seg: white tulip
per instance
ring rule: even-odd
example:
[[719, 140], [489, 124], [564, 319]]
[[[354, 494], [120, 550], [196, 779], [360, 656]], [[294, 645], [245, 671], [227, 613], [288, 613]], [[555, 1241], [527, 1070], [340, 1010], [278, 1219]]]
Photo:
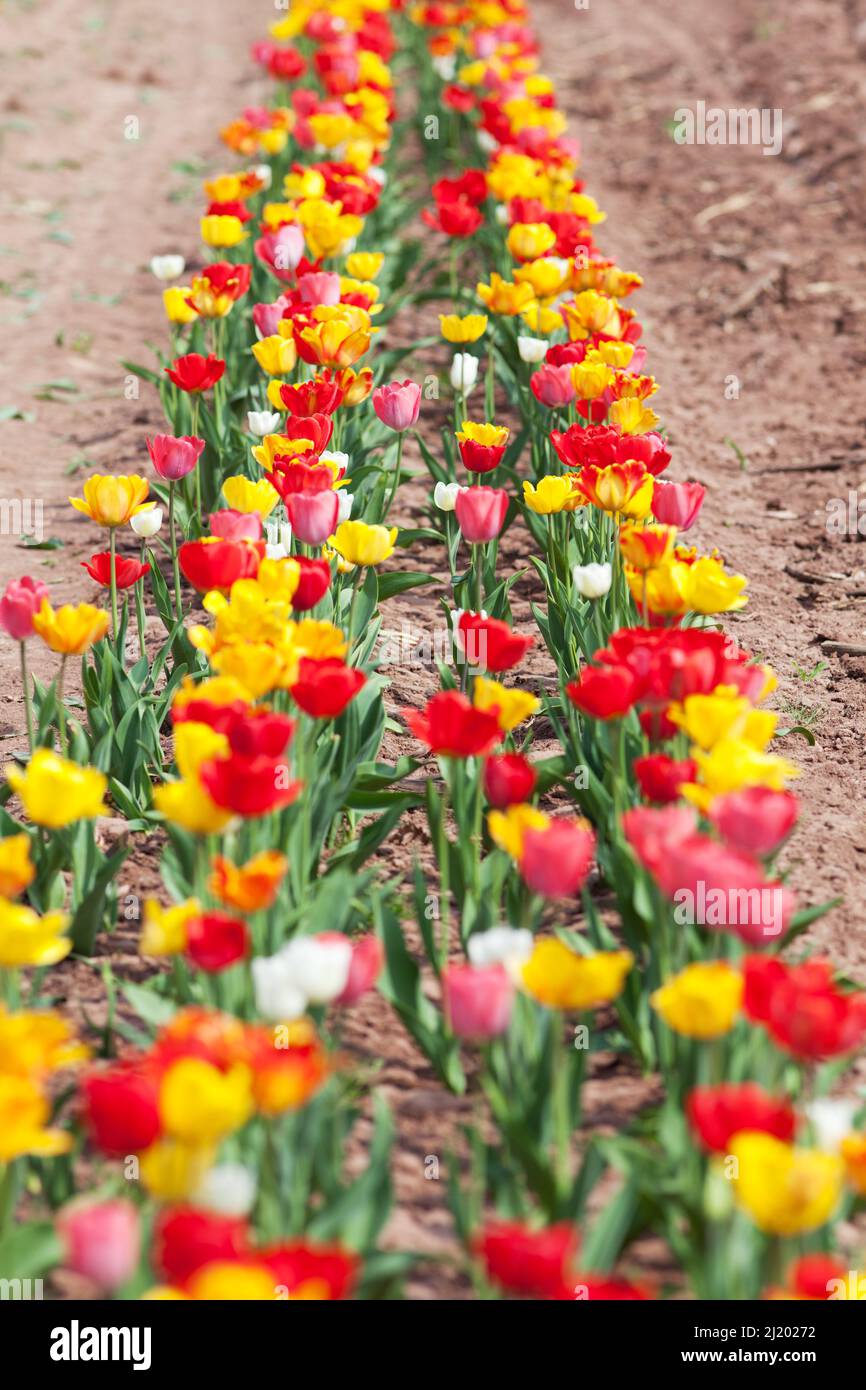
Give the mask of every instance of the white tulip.
[[258, 437], [262, 438], [270, 434], [277, 433], [283, 416], [278, 412], [258, 411], [249, 411], [247, 416], [248, 428], [250, 432]]
[[538, 364], [544, 360], [549, 345], [547, 340], [525, 335], [519, 335], [517, 340], [519, 354], [521, 361], [527, 364]]
[[594, 599], [600, 598], [609, 592], [612, 580], [612, 568], [609, 562], [603, 563], [593, 563], [583, 566], [578, 565], [574, 566], [572, 572], [575, 586], [580, 594], [585, 598]]
[[253, 173], [261, 182], [263, 190], [269, 189], [272, 182], [272, 171], [270, 165], [266, 164], [262, 164], [253, 168]]
[[276, 560], [285, 558], [290, 554], [292, 535], [292, 529], [290, 523], [286, 522], [277, 523], [269, 520], [265, 523], [266, 535], [266, 558]]
[[479, 359], [471, 354], [457, 352], [453, 359], [450, 372], [450, 379], [453, 390], [461, 392], [465, 396], [471, 392], [475, 385], [478, 377]]
[[159, 507], [154, 507], [137, 513], [131, 517], [130, 524], [134, 533], [142, 539], [147, 539], [156, 535], [162, 526], [163, 518], [163, 509]]
[[367, 177], [371, 178], [378, 183], [383, 188], [387, 181], [387, 172], [379, 166], [372, 166], [366, 171]]
[[447, 83], [452, 82], [456, 72], [456, 60], [453, 55], [442, 55], [436, 56], [432, 59], [432, 65], [435, 71], [442, 81]]
[[478, 142], [482, 150], [487, 154], [491, 154], [496, 150], [498, 143], [494, 136], [484, 129], [478, 129], [476, 133]]
[[808, 1103], [805, 1108], [807, 1117], [814, 1129], [816, 1148], [829, 1152], [837, 1152], [843, 1140], [854, 1131], [854, 1117], [861, 1107], [861, 1102], [853, 1100], [825, 1098], [821, 1098]]
[[307, 1008], [307, 997], [296, 981], [289, 962], [280, 953], [271, 957], [255, 957], [251, 964], [256, 1009], [259, 1015], [271, 1022], [288, 1022], [302, 1016]]
[[435, 486], [433, 496], [434, 505], [443, 512], [451, 512], [455, 510], [457, 497], [462, 488], [459, 482], [449, 483], [438, 481]]
[[479, 968], [502, 965], [509, 969], [516, 969], [529, 959], [533, 949], [533, 934], [527, 929], [516, 929], [506, 926], [500, 926], [470, 936], [467, 947], [467, 952], [472, 965]]
[[192, 1195], [193, 1204], [227, 1217], [243, 1217], [249, 1213], [255, 1201], [257, 1184], [256, 1175], [252, 1170], [239, 1163], [226, 1162], [216, 1165], [210, 1169]]
[[183, 256], [179, 254], [169, 254], [151, 258], [150, 267], [153, 274], [157, 279], [167, 282], [178, 279], [182, 276], [186, 264]]
[[324, 450], [319, 454], [320, 462], [330, 464], [336, 469], [338, 476], [343, 476], [348, 468], [350, 458], [348, 454], [344, 452], [335, 450]]
[[297, 989], [304, 994], [309, 1002], [317, 1004], [327, 1003], [341, 994], [347, 983], [352, 959], [352, 948], [348, 939], [322, 941], [313, 935], [292, 940], [280, 951], [279, 955]]
[[503, 226], [508, 225], [510, 218], [509, 210], [506, 205], [497, 202], [495, 209], [494, 217], [498, 224]]
[[352, 510], [353, 498], [353, 494], [349, 493], [342, 489], [337, 490], [338, 504], [338, 524], [350, 519]]

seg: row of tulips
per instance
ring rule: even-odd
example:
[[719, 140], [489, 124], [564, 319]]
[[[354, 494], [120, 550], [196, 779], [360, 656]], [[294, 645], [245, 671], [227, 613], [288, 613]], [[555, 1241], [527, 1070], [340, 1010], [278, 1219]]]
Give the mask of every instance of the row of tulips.
[[[704, 489], [662, 477], [671, 462], [635, 313], [623, 304], [642, 282], [597, 249], [603, 213], [585, 190], [523, 0], [413, 7], [377, 0], [301, 0], [254, 51], [274, 103], [246, 109], [221, 131], [241, 168], [206, 181], [201, 264], [157, 256], [172, 349], [156, 370], [133, 368], [158, 391], [169, 429], [146, 441], [149, 475], [90, 477], [73, 505], [109, 539], [85, 566], [108, 603], [55, 606], [40, 580], [18, 580], [0, 602], [0, 623], [21, 648], [30, 755], [6, 773], [17, 815], [0, 811], [0, 952], [7, 1002], [0, 1019], [0, 1274], [22, 1277], [64, 1263], [122, 1298], [334, 1298], [394, 1293], [413, 1257], [380, 1248], [390, 1204], [391, 1115], [378, 1099], [363, 1172], [345, 1162], [365, 1085], [340, 1050], [344, 1011], [378, 988], [449, 1089], [476, 1093], [484, 1112], [449, 1158], [449, 1202], [477, 1297], [642, 1298], [684, 1286], [699, 1297], [832, 1297], [857, 1255], [838, 1236], [866, 1192], [866, 1145], [855, 1103], [831, 1096], [866, 1034], [866, 995], [838, 977], [828, 961], [779, 956], [822, 909], [798, 911], [776, 859], [798, 816], [790, 763], [773, 750], [772, 675], [722, 631], [717, 618], [745, 604], [745, 579], [680, 541], [699, 516]], [[387, 721], [377, 651], [382, 603], [432, 576], [387, 564], [416, 541], [441, 546], [455, 656], [424, 707]], [[104, 854], [95, 829], [108, 806], [133, 835], [157, 839], [165, 894], [142, 905], [141, 950], [156, 970], [144, 986], [115, 978], [96, 938], [118, 920], [117, 879], [129, 843]], [[441, 339], [454, 348], [440, 445], [432, 446], [418, 382], [390, 379], [405, 352], [387, 344], [393, 314], [439, 297]], [[584, 1087], [598, 1052], [661, 1082], [661, 1094], [616, 1138], [591, 1134]], [[46, 970], [73, 949], [103, 972], [110, 1008], [94, 1044], [51, 1008]], [[408, 234], [417, 151], [393, 101], [398, 72], [412, 72], [420, 115], [442, 112], [439, 140], [424, 140], [423, 235]], [[403, 814], [425, 808], [437, 873], [392, 874], [386, 841]], [[414, 439], [434, 487], [423, 525], [400, 528], [405, 440]], [[665, 1238], [671, 1274], [651, 1288], [630, 1249], [647, 1232]], [[53, 683], [30, 681], [26, 653], [34, 636], [59, 655]], [[531, 570], [505, 569], [519, 530], [532, 539]], [[536, 645], [552, 676], [512, 683]], [[514, 631], [513, 601], [528, 592], [535, 633]], [[68, 660], [81, 657], [81, 702], [70, 703]], [[13, 1231], [20, 1193], [39, 1210]], [[386, 730], [402, 744], [394, 763], [381, 756]], [[559, 751], [533, 758], [532, 740], [547, 736]], [[77, 1081], [61, 1092], [52, 1075], [69, 1067]], [[76, 1197], [85, 1150], [90, 1193]]]

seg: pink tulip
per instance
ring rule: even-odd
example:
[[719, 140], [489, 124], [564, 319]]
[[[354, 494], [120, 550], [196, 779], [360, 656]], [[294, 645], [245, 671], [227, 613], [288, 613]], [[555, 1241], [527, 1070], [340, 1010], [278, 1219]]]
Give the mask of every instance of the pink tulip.
[[696, 521], [705, 497], [706, 489], [698, 483], [681, 483], [655, 480], [653, 491], [652, 511], [657, 520], [663, 524], [672, 525], [683, 531], [689, 530]]
[[151, 460], [158, 475], [165, 480], [174, 482], [184, 477], [194, 469], [205, 446], [205, 440], [195, 437], [176, 437], [169, 435], [158, 435], [146, 441]]
[[570, 403], [575, 397], [575, 390], [571, 377], [571, 369], [569, 365], [555, 366], [544, 362], [530, 378], [530, 386], [535, 396], [541, 404], [550, 409], [560, 408]]
[[286, 507], [289, 521], [295, 535], [302, 543], [317, 546], [322, 545], [333, 533], [337, 524], [339, 505], [337, 493], [332, 490], [325, 490], [314, 493], [310, 492], [291, 493], [286, 499]]
[[503, 526], [509, 502], [506, 490], [479, 485], [463, 489], [458, 493], [455, 506], [455, 513], [463, 538], [470, 543], [485, 543], [498, 536]]
[[281, 295], [272, 304], [260, 303], [254, 305], [252, 310], [254, 323], [258, 332], [263, 338], [277, 335], [279, 323], [289, 315], [290, 301], [286, 296]]
[[296, 224], [292, 223], [283, 225], [275, 231], [266, 233], [255, 242], [255, 254], [272, 272], [279, 279], [290, 279], [304, 254], [304, 236], [302, 228]]
[[446, 967], [442, 974], [444, 1011], [450, 1028], [457, 1037], [478, 1040], [487, 1040], [501, 1035], [508, 1029], [514, 998], [514, 984], [502, 965], [477, 968], [469, 964], [453, 964]]
[[788, 925], [794, 904], [793, 895], [779, 883], [766, 879], [761, 865], [751, 854], [730, 848], [701, 833], [697, 832], [667, 847], [665, 854], [652, 871], [662, 891], [686, 914], [682, 919], [712, 929], [732, 929], [742, 940], [754, 945], [766, 944], [781, 935]]
[[[352, 942], [352, 955], [347, 982], [342, 992], [333, 1002], [339, 1005], [351, 1005], [374, 986], [384, 964], [384, 951], [381, 940], [374, 933], [368, 933]], [[343, 941], [347, 939], [340, 933], [320, 933], [317, 939], [322, 940], [334, 938]]]
[[61, 1209], [56, 1220], [56, 1230], [65, 1247], [64, 1262], [66, 1267], [88, 1278], [106, 1292], [112, 1292], [122, 1287], [136, 1271], [140, 1250], [140, 1230], [137, 1210], [133, 1203], [125, 1199], [95, 1201], [86, 1198], [76, 1200]]
[[554, 820], [544, 829], [528, 830], [524, 833], [522, 851], [519, 865], [521, 876], [532, 891], [550, 899], [570, 898], [583, 883], [592, 864], [595, 850], [595, 836], [585, 823], [567, 820]]
[[717, 797], [711, 807], [710, 818], [725, 841], [736, 849], [762, 856], [773, 853], [793, 829], [799, 814], [798, 798], [791, 792], [774, 790], [767, 787], [753, 786]]
[[315, 306], [334, 306], [339, 304], [341, 296], [341, 277], [335, 272], [311, 272], [299, 277], [298, 282], [298, 289], [303, 303]]
[[692, 834], [696, 830], [697, 820], [696, 813], [692, 807], [673, 804], [661, 808], [647, 807], [635, 807], [625, 812], [621, 820], [625, 836], [640, 863], [651, 873], [662, 863], [670, 846]]
[[0, 625], [11, 638], [20, 642], [33, 635], [33, 616], [40, 611], [43, 600], [49, 597], [49, 587], [42, 581], [25, 576], [21, 578], [10, 581], [0, 602]]
[[418, 421], [420, 407], [421, 387], [410, 379], [402, 382], [394, 382], [377, 388], [372, 395], [373, 408], [379, 419], [388, 427], [399, 432], [411, 427]]
[[225, 508], [211, 514], [209, 520], [211, 534], [225, 540], [247, 540], [256, 541], [262, 538], [262, 522], [258, 513], [243, 513], [233, 509]]

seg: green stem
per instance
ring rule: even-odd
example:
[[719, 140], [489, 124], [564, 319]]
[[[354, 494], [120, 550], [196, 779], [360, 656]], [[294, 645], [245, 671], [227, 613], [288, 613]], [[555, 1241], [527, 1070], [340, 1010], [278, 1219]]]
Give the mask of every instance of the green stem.
[[66, 729], [64, 695], [65, 670], [67, 657], [63, 655], [61, 659], [60, 667], [57, 678], [56, 692], [58, 708], [58, 730], [61, 753], [66, 756], [68, 752], [68, 745]]
[[389, 488], [383, 515], [383, 522], [386, 522], [398, 488], [401, 469], [404, 440], [404, 431], [399, 431], [398, 436], [396, 460]]
[[[136, 582], [135, 589], [136, 616], [140, 656], [144, 656], [146, 652], [145, 641], [145, 624], [146, 620], [144, 594], [144, 575]], [[146, 548], [146, 542], [142, 540], [140, 550], [140, 564], [145, 564]]]
[[180, 621], [183, 612], [182, 607], [180, 574], [176, 531], [175, 510], [175, 481], [169, 481], [169, 528], [175, 598], [175, 608], [176, 616]]
[[30, 691], [25, 641], [19, 643], [20, 651], [21, 673], [29, 751], [31, 758], [35, 748], [35, 742], [32, 701]]
[[111, 604], [112, 638], [115, 644], [117, 640], [118, 622], [117, 593], [116, 562], [116, 530], [113, 525], [109, 530], [110, 576], [110, 598]]

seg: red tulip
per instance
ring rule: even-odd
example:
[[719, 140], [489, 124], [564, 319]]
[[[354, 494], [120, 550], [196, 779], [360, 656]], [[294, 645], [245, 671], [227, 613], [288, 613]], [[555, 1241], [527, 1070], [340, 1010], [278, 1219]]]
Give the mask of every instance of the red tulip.
[[568, 697], [582, 713], [591, 717], [604, 720], [622, 717], [631, 709], [635, 701], [636, 687], [635, 678], [626, 666], [606, 666], [594, 667], [584, 666], [578, 679], [566, 686]]
[[536, 640], [533, 635], [524, 636], [514, 633], [505, 622], [466, 611], [461, 614], [458, 624], [459, 641], [467, 663], [482, 667], [492, 673], [501, 673], [510, 670], [518, 664]]
[[451, 237], [466, 238], [473, 235], [483, 224], [484, 218], [479, 210], [463, 197], [449, 202], [438, 203], [434, 213], [427, 209], [422, 210], [422, 219], [426, 225]]
[[320, 546], [333, 534], [337, 524], [339, 505], [337, 494], [329, 487], [327, 491], [312, 493], [308, 492], [294, 493], [286, 497], [286, 510], [294, 535], [305, 544]]
[[424, 711], [402, 710], [403, 717], [414, 735], [428, 746], [431, 753], [444, 756], [464, 758], [484, 755], [500, 742], [502, 737], [497, 714], [475, 709], [466, 696], [455, 690], [440, 691], [429, 700]]
[[675, 760], [664, 753], [641, 756], [633, 761], [633, 768], [642, 796], [650, 801], [662, 804], [672, 803], [680, 799], [682, 784], [695, 781], [697, 776], [697, 764], [691, 759]]
[[202, 540], [183, 543], [178, 551], [180, 567], [186, 577], [199, 592], [208, 592], [213, 589], [228, 590], [238, 579], [255, 577], [265, 552], [265, 543], [216, 539]]
[[455, 507], [456, 518], [464, 539], [470, 543], [485, 543], [497, 537], [502, 530], [509, 504], [508, 494], [505, 490], [480, 485], [462, 489], [457, 496]]
[[530, 377], [530, 387], [537, 400], [548, 409], [562, 408], [575, 399], [575, 387], [572, 383], [570, 365], [554, 366], [545, 361]]
[[295, 560], [300, 568], [300, 579], [291, 601], [293, 610], [300, 612], [307, 612], [318, 604], [330, 587], [331, 573], [329, 562], [325, 559], [296, 556]]
[[257, 513], [243, 513], [230, 508], [224, 508], [209, 515], [210, 534], [221, 539], [236, 541], [244, 540], [257, 541], [262, 537], [262, 519]]
[[[284, 438], [295, 440], [309, 440], [311, 447], [311, 452], [317, 455], [324, 451], [331, 440], [334, 424], [331, 415], [321, 410], [311, 413], [288, 414], [281, 424], [280, 435]], [[283, 388], [290, 390], [296, 390], [301, 388]]]
[[80, 1092], [84, 1107], [84, 1119], [91, 1141], [108, 1157], [121, 1157], [148, 1149], [159, 1136], [161, 1129], [157, 1080], [155, 1076], [122, 1063], [92, 1072], [81, 1081]]
[[173, 383], [186, 393], [199, 393], [209, 389], [223, 377], [226, 363], [210, 353], [207, 358], [197, 353], [190, 353], [176, 359], [172, 365], [164, 369]]
[[324, 658], [318, 659], [302, 657], [299, 662], [297, 680], [290, 688], [290, 692], [297, 705], [311, 717], [324, 719], [337, 718], [365, 684], [366, 678], [361, 670], [347, 665], [339, 658]]
[[705, 497], [706, 489], [698, 483], [686, 483], [666, 482], [656, 479], [653, 489], [652, 513], [660, 523], [673, 525], [683, 532], [690, 529], [696, 521]]
[[387, 426], [394, 431], [401, 432], [415, 425], [419, 416], [421, 396], [421, 387], [416, 383], [408, 379], [401, 382], [394, 382], [377, 388], [372, 394], [372, 404], [377, 417]]
[[282, 456], [275, 457], [273, 470], [268, 474], [268, 479], [285, 502], [293, 495], [326, 493], [333, 490], [333, 476], [328, 468], [320, 465], [316, 454], [309, 452], [303, 455], [294, 457]]
[[145, 441], [155, 470], [160, 477], [168, 481], [177, 481], [187, 475], [194, 469], [205, 446], [205, 440], [191, 436], [178, 437], [162, 434]]
[[794, 1294], [806, 1299], [826, 1301], [829, 1297], [831, 1290], [839, 1285], [834, 1281], [840, 1281], [844, 1284], [848, 1282], [850, 1261], [846, 1262], [837, 1257], [821, 1252], [816, 1252], [799, 1257], [790, 1268], [787, 1275], [787, 1286]]
[[645, 807], [636, 807], [624, 812], [621, 822], [626, 839], [640, 862], [653, 875], [658, 871], [668, 852], [669, 847], [693, 833], [697, 823], [696, 811], [690, 806], [673, 804], [660, 809]]
[[456, 1037], [477, 1040], [488, 1040], [503, 1034], [508, 1030], [515, 994], [514, 984], [503, 966], [477, 967], [467, 964], [451, 964], [445, 967], [442, 976], [444, 1012], [450, 1029]]
[[35, 580], [28, 576], [10, 581], [0, 602], [0, 625], [12, 639], [21, 642], [33, 635], [33, 617], [39, 612], [43, 599], [49, 598], [49, 588], [43, 581]]
[[478, 473], [486, 473], [495, 470], [501, 461], [506, 449], [506, 443], [498, 445], [486, 445], [470, 439], [459, 440], [459, 449], [462, 461], [468, 471]]
[[745, 1013], [754, 1021], [762, 1022], [778, 1045], [802, 1060], [819, 1061], [846, 1054], [861, 1046], [866, 1036], [866, 992], [859, 990], [843, 993], [833, 980], [833, 966], [827, 959], [813, 958], [795, 966], [788, 966], [776, 957], [749, 956], [743, 961]]
[[199, 767], [199, 777], [208, 794], [217, 805], [243, 817], [254, 817], [269, 814], [294, 802], [302, 790], [303, 782], [289, 780], [287, 763], [263, 754], [250, 757], [233, 754], [229, 758], [207, 760]]
[[461, 198], [475, 206], [480, 206], [487, 199], [488, 189], [486, 172], [482, 169], [468, 168], [455, 178], [443, 177], [433, 183], [431, 191], [436, 203], [451, 202]]
[[537, 780], [536, 773], [530, 762], [521, 754], [509, 754], [491, 755], [486, 758], [484, 766], [483, 783], [485, 795], [490, 805], [500, 809], [526, 802], [532, 796]]
[[250, 943], [248, 929], [243, 921], [224, 913], [214, 911], [192, 918], [187, 924], [186, 954], [193, 964], [208, 973], [217, 973], [234, 965], [248, 954]]
[[578, 1249], [578, 1237], [574, 1227], [565, 1221], [536, 1231], [522, 1222], [491, 1220], [473, 1240], [474, 1251], [480, 1257], [489, 1280], [511, 1292], [544, 1299], [559, 1298], [567, 1289], [569, 1297], [573, 1297], [573, 1263]]
[[[147, 563], [143, 564], [136, 559], [115, 555], [115, 581], [117, 590], [124, 590], [131, 587], [150, 571], [151, 566]], [[95, 581], [102, 586], [108, 588], [111, 583], [111, 551], [95, 553], [89, 561], [80, 562]]]
[[[330, 415], [342, 404], [344, 393], [343, 389], [331, 376], [329, 371], [325, 371], [311, 380], [297, 385], [280, 384], [280, 396], [283, 404], [294, 417], [309, 417], [320, 413]], [[302, 433], [300, 437], [309, 437]]]
[[303, 1237], [258, 1250], [255, 1257], [257, 1263], [265, 1263], [273, 1274], [275, 1288], [285, 1289], [291, 1299], [292, 1292], [306, 1285], [321, 1287], [329, 1300], [341, 1300], [350, 1295], [356, 1281], [359, 1267], [358, 1256], [338, 1245], [316, 1245]]
[[222, 731], [227, 734], [232, 752], [247, 758], [260, 756], [277, 759], [284, 754], [295, 732], [295, 723], [289, 716], [263, 707], [246, 708]]
[[595, 836], [587, 823], [582, 820], [553, 820], [544, 829], [528, 829], [524, 832], [522, 851], [519, 865], [521, 876], [532, 891], [547, 898], [556, 899], [571, 897], [583, 883], [592, 864], [595, 850]]
[[706, 1150], [727, 1155], [731, 1137], [739, 1131], [748, 1130], [768, 1133], [785, 1142], [793, 1141], [797, 1123], [795, 1111], [787, 1099], [772, 1096], [756, 1083], [746, 1082], [697, 1087], [690, 1092], [686, 1104], [686, 1111], [691, 1127]]
[[251, 1253], [247, 1223], [243, 1218], [224, 1216], [191, 1206], [177, 1206], [163, 1209], [157, 1216], [154, 1225], [151, 1256], [156, 1274], [172, 1285], [181, 1285], [200, 1267], [213, 1262], [238, 1260]]
[[752, 786], [716, 797], [708, 814], [722, 837], [735, 848], [761, 856], [772, 854], [792, 831], [799, 815], [799, 805], [796, 795], [787, 791], [776, 791], [766, 787]]
[[131, 1201], [120, 1198], [103, 1201], [81, 1198], [61, 1207], [54, 1226], [64, 1248], [62, 1260], [64, 1267], [93, 1281], [102, 1291], [110, 1293], [119, 1289], [131, 1279], [137, 1268], [140, 1251], [140, 1229], [138, 1211]]

